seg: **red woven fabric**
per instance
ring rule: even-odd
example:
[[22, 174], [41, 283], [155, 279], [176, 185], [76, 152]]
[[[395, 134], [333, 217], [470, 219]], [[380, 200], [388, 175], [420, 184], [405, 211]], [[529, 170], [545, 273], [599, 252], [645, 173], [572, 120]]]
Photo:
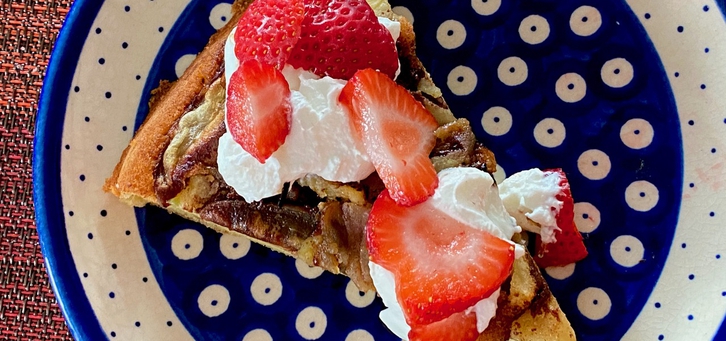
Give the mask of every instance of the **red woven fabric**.
[[0, 340], [71, 340], [70, 335], [50, 287], [44, 266], [35, 226], [32, 196], [32, 174], [31, 167], [33, 134], [38, 98], [51, 49], [70, 5], [71, 0], [3, 0], [0, 6], [0, 24], [2, 28], [0, 39], [0, 296]]

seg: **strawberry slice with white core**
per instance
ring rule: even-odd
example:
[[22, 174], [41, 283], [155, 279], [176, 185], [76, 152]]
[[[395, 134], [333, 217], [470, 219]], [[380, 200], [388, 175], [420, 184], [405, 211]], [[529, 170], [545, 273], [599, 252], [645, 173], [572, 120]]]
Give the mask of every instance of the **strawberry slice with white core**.
[[[371, 261], [391, 272], [395, 278], [397, 298], [407, 322], [412, 328], [437, 322], [468, 309], [497, 290], [510, 274], [514, 258], [514, 245], [487, 232], [458, 221], [428, 202], [409, 207], [398, 205], [385, 189], [376, 200], [370, 214], [366, 229], [367, 244]], [[476, 317], [472, 325], [476, 331]]]
[[290, 123], [292, 111], [289, 86], [281, 72], [272, 66], [266, 65], [254, 59], [249, 59], [241, 64], [239, 68], [233, 73], [229, 81], [226, 104], [226, 117], [227, 127], [233, 139], [246, 151], [256, 158], [259, 162], [263, 163], [283, 144], [290, 131]]
[[428, 156], [436, 143], [433, 131], [439, 126], [432, 115], [404, 88], [397, 84], [387, 76], [371, 69], [366, 69], [357, 72], [344, 87], [339, 97], [339, 101], [348, 112], [354, 132], [362, 142], [368, 155], [393, 199], [400, 205], [410, 206], [424, 201], [433, 194], [438, 185], [438, 176]]
[[357, 70], [372, 68], [380, 71], [393, 79], [399, 64], [395, 43], [391, 34], [379, 21], [373, 10], [365, 0], [305, 0], [305, 17], [302, 25], [301, 36], [293, 50], [289, 62], [292, 66], [311, 71], [320, 76], [329, 76], [334, 78], [348, 80]]
[[552, 169], [544, 172], [559, 176], [560, 181], [559, 184], [560, 190], [556, 195], [556, 199], [562, 202], [562, 206], [556, 216], [558, 230], [554, 231], [554, 242], [544, 243], [541, 236], [537, 235], [535, 247], [535, 261], [540, 267], [558, 266], [562, 266], [579, 261], [585, 258], [588, 254], [581, 235], [574, 222], [574, 202], [571, 192], [570, 185], [565, 174], [562, 169]]
[[273, 66], [280, 70], [283, 68], [294, 47], [300, 38], [304, 13], [304, 7], [303, 0], [257, 0], [251, 3], [239, 20], [234, 36], [235, 42], [235, 55], [242, 62], [251, 59], [256, 59], [264, 64]]

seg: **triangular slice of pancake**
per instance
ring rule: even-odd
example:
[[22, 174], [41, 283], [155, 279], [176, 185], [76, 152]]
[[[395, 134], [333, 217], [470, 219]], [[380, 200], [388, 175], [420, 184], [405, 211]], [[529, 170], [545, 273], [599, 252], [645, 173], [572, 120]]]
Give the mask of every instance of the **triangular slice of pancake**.
[[[136, 206], [155, 205], [220, 232], [244, 236], [271, 249], [297, 258], [310, 265], [350, 277], [362, 291], [374, 290], [368, 267], [368, 254], [364, 238], [364, 227], [372, 203], [384, 186], [375, 174], [358, 183], [333, 183], [312, 174], [286, 186], [283, 194], [259, 202], [247, 203], [224, 182], [217, 169], [217, 147], [220, 136], [225, 132], [224, 115], [225, 87], [223, 58], [225, 41], [251, 0], [237, 0], [233, 6], [233, 15], [228, 24], [211, 37], [208, 44], [180, 78], [173, 83], [163, 82], [153, 93], [148, 116], [126, 149], [104, 189], [129, 204]], [[451, 167], [470, 166], [492, 173], [496, 170], [494, 155], [477, 141], [467, 121], [455, 119], [432, 80], [415, 54], [415, 39], [412, 25], [403, 18], [393, 13], [384, 0], [368, 0], [377, 15], [401, 22], [401, 35], [397, 42], [402, 72], [396, 81], [408, 90], [434, 115], [441, 126], [436, 132], [437, 144], [430, 156], [437, 170]], [[526, 255], [515, 261], [512, 274], [502, 287], [496, 316], [478, 340], [575, 340], [574, 332], [531, 257]]]

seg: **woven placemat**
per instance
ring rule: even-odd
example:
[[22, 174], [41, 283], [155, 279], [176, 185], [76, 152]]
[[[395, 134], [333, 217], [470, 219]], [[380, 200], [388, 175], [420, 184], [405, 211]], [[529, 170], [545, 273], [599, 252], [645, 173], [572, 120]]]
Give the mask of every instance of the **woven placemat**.
[[35, 118], [40, 90], [52, 47], [70, 5], [71, 0], [2, 0], [0, 11], [0, 24], [2, 28], [0, 39], [0, 262], [0, 340], [71, 340], [70, 334], [58, 307], [44, 267], [34, 219], [34, 208], [32, 198], [32, 174], [31, 165]]

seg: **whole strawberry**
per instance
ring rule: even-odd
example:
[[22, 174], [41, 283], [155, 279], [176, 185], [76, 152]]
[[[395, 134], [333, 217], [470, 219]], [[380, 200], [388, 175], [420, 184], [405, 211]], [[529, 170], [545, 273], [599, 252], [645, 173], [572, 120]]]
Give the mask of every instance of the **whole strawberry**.
[[294, 47], [288, 63], [297, 68], [302, 68], [313, 72], [320, 76], [327, 76], [346, 80], [352, 77], [355, 72], [367, 68], [378, 70], [393, 79], [398, 66], [398, 58], [394, 41], [389, 31], [379, 23], [377, 16], [365, 0], [305, 0], [305, 14], [302, 26], [300, 39]]

